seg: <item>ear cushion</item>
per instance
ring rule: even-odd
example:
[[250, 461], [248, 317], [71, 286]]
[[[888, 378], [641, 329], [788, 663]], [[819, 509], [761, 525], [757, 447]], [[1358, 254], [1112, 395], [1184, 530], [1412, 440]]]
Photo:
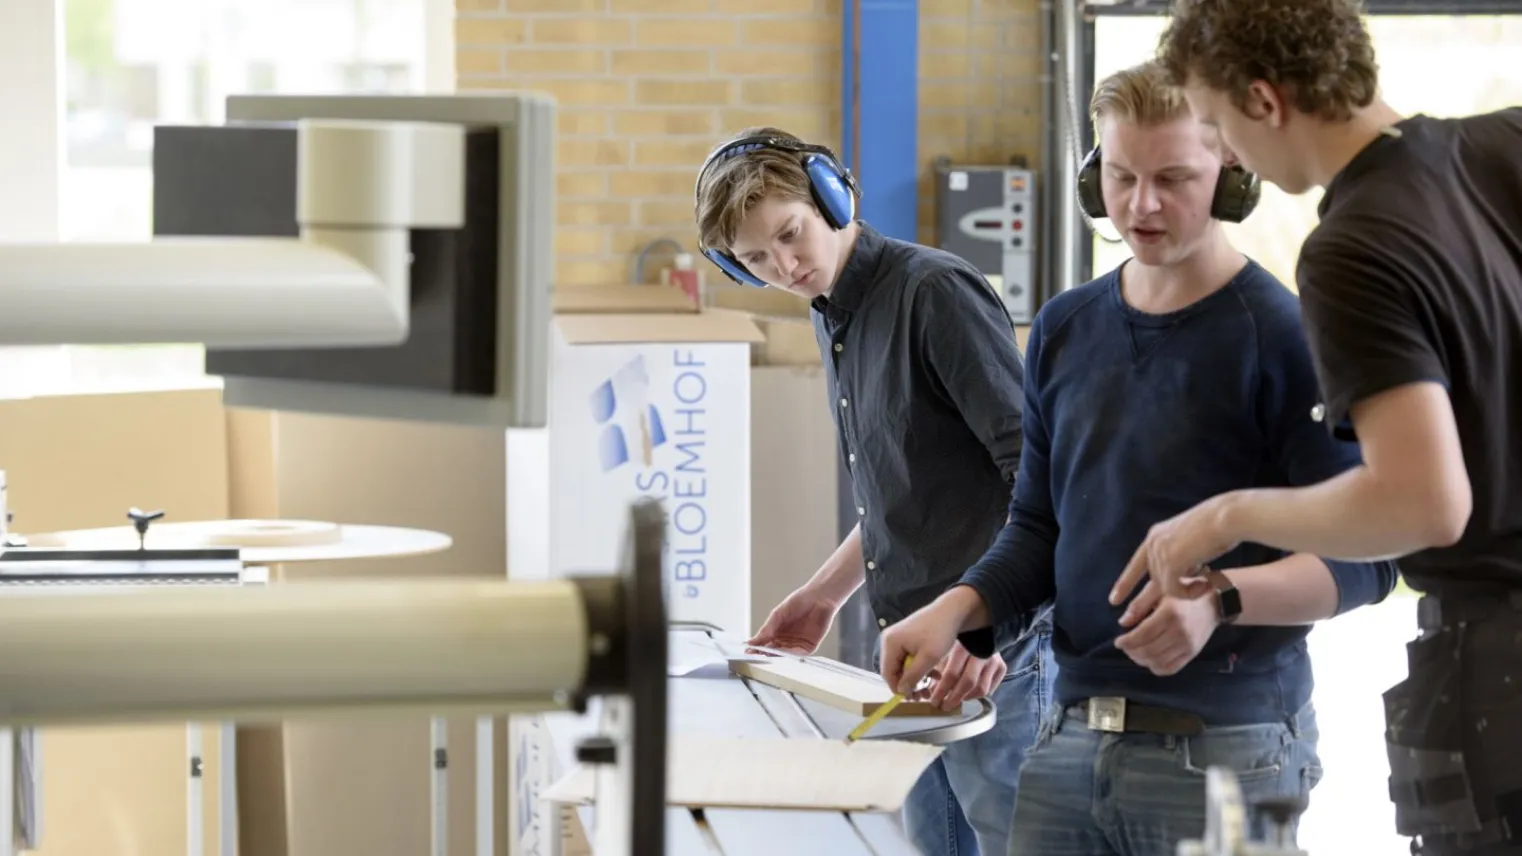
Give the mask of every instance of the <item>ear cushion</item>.
[[766, 288], [766, 283], [753, 275], [740, 263], [727, 254], [710, 248], [703, 248], [702, 253], [728, 277], [739, 284]]
[[1245, 220], [1255, 209], [1261, 198], [1261, 181], [1257, 176], [1238, 164], [1221, 168], [1212, 204], [1212, 218], [1226, 222], [1239, 223]]
[[1102, 219], [1108, 217], [1102, 193], [1101, 172], [1102, 158], [1100, 149], [1096, 146], [1088, 153], [1077, 172], [1076, 189], [1080, 208], [1085, 215], [1091, 219]]
[[810, 180], [811, 191], [814, 201], [827, 223], [835, 230], [843, 229], [855, 219], [856, 209], [855, 195], [847, 185], [840, 167], [830, 158], [815, 153], [804, 157], [803, 166]]

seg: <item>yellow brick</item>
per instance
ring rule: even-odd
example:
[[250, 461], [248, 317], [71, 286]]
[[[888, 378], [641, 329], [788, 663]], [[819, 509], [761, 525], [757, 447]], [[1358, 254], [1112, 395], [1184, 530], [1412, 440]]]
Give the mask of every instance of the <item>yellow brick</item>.
[[745, 15], [754, 14], [764, 7], [766, 14], [781, 15], [791, 15], [808, 14], [826, 10], [820, 9], [818, 0], [768, 0], [763, 4], [757, 0], [714, 0], [713, 12], [726, 15]]
[[558, 226], [626, 226], [632, 223], [632, 205], [626, 201], [598, 200], [600, 201], [578, 201], [574, 202], [558, 201], [556, 206]]
[[713, 133], [713, 111], [694, 107], [693, 109], [670, 109], [628, 110], [617, 113], [613, 119], [615, 134], [632, 136], [706, 134]]
[[816, 141], [825, 135], [831, 120], [831, 108], [795, 108], [777, 107], [761, 109], [749, 108], [724, 111], [721, 116], [721, 130], [726, 138], [748, 128], [771, 126], [778, 128], [804, 139]]
[[505, 10], [509, 13], [529, 13], [540, 12], [563, 13], [593, 13], [605, 11], [606, 0], [504, 0]]
[[558, 140], [556, 156], [560, 167], [598, 166], [627, 166], [629, 159], [629, 142], [624, 140], [584, 139], [573, 138]]
[[919, 16], [922, 22], [927, 18], [931, 18], [939, 16], [948, 16], [965, 17], [971, 13], [974, 0], [919, 0]]
[[608, 194], [613, 197], [628, 197], [641, 198], [679, 196], [687, 197], [690, 205], [694, 190], [697, 169], [701, 160], [684, 169], [650, 170], [630, 170], [613, 172], [609, 177]]
[[[561, 197], [603, 197], [607, 195], [608, 173], [601, 171], [577, 171], [561, 170], [556, 177], [556, 192]], [[560, 161], [565, 162], [563, 156]]]
[[502, 0], [456, 0], [455, 8], [458, 13], [501, 11]]
[[937, 110], [925, 110], [921, 115], [919, 124], [921, 135], [928, 136], [962, 137], [967, 135], [972, 115], [965, 111]]
[[[948, 78], [964, 78], [970, 76], [972, 72], [971, 58], [967, 52], [936, 52], [922, 54], [919, 60], [919, 75], [925, 79]], [[511, 51], [509, 55], [509, 63], [512, 57]], [[985, 55], [992, 59], [994, 55]]]
[[1005, 87], [999, 83], [980, 82], [972, 83], [968, 88], [968, 104], [974, 109], [993, 109], [1001, 106]]
[[729, 103], [733, 96], [733, 86], [730, 81], [718, 80], [638, 80], [635, 86], [636, 99], [639, 103], [654, 105], [721, 105]]
[[786, 76], [811, 75], [837, 72], [839, 67], [839, 51], [826, 51], [815, 48], [797, 49], [746, 49], [718, 51], [714, 55], [714, 71], [719, 74]]
[[601, 254], [606, 250], [608, 231], [601, 228], [585, 228], [579, 229], [561, 228], [556, 230], [555, 241], [555, 251], [558, 256], [583, 256]]
[[922, 110], [933, 108], [966, 108], [969, 100], [969, 84], [957, 82], [926, 82], [922, 80], [918, 88], [919, 100]]
[[675, 18], [665, 19], [650, 18], [637, 21], [635, 33], [636, 42], [642, 45], [684, 47], [704, 46], [719, 47], [737, 44], [739, 40], [739, 22], [713, 19], [700, 20]]
[[547, 74], [597, 74], [607, 72], [607, 53], [599, 49], [579, 49], [549, 48], [545, 49], [513, 49], [506, 51], [506, 68], [510, 73]]
[[639, 203], [638, 221], [641, 226], [652, 227], [679, 226], [688, 225], [694, 223], [694, 209], [692, 201], [678, 201], [659, 200], [655, 201], [646, 201]]
[[1009, 50], [1027, 53], [1040, 51], [1041, 30], [1039, 18], [1032, 15], [1023, 17], [1005, 25], [1004, 47]]
[[566, 136], [589, 135], [605, 133], [607, 128], [607, 114], [601, 111], [591, 110], [568, 110], [562, 109], [557, 112], [557, 130], [559, 135]]
[[519, 44], [525, 40], [527, 28], [525, 22], [519, 19], [501, 18], [456, 18], [455, 23], [455, 38], [457, 45], [466, 46]]
[[834, 81], [825, 79], [807, 80], [757, 80], [744, 82], [741, 97], [744, 103], [752, 105], [792, 105], [831, 104], [839, 101], [839, 87]]
[[[710, 0], [610, 0], [610, 11], [616, 13], [691, 15], [710, 12]], [[773, 4], [769, 2], [766, 8], [771, 12]], [[757, 7], [753, 3], [749, 9], [753, 10]]]
[[[610, 230], [610, 251], [615, 255], [637, 260], [639, 253], [653, 242], [665, 239], [675, 240], [690, 252], [696, 253], [696, 227], [691, 221], [689, 208], [689, 221], [680, 227], [658, 228], [616, 229]], [[658, 281], [660, 267], [669, 263], [671, 252], [668, 248], [648, 254], [644, 272], [644, 280], [651, 282]], [[695, 264], [708, 265], [714, 274], [719, 274], [706, 260], [695, 259]], [[631, 260], [630, 271], [631, 280], [637, 275]]]
[[532, 41], [537, 44], [621, 45], [629, 43], [632, 36], [632, 27], [629, 20], [600, 18], [554, 19], [534, 19], [532, 29]]
[[650, 50], [615, 50], [612, 55], [611, 69], [614, 74], [622, 75], [662, 74], [666, 75], [709, 74], [711, 65], [711, 51], [704, 49], [654, 49]]
[[823, 47], [841, 45], [841, 26], [839, 20], [818, 16], [801, 16], [792, 18], [752, 20], [745, 22], [742, 37], [743, 43], [749, 45], [774, 45]]
[[628, 104], [630, 87], [628, 81], [607, 79], [577, 80], [563, 80], [543, 79], [524, 84], [524, 88], [547, 93], [555, 97], [560, 106], [602, 107]]
[[456, 51], [456, 71], [460, 74], [500, 74], [503, 69], [503, 53], [501, 49], [481, 49], [463, 48]]
[[[919, 47], [923, 50], [966, 50], [970, 45], [973, 28], [964, 22], [921, 22], [919, 29]], [[996, 33], [997, 28], [987, 28]]]
[[626, 284], [629, 276], [629, 264], [624, 261], [565, 259], [559, 259], [556, 266], [556, 285], [573, 287], [589, 285]]
[[683, 166], [695, 169], [702, 163], [714, 146], [714, 142], [708, 139], [675, 138], [671, 139], [647, 140], [636, 141], [634, 158], [636, 166]]

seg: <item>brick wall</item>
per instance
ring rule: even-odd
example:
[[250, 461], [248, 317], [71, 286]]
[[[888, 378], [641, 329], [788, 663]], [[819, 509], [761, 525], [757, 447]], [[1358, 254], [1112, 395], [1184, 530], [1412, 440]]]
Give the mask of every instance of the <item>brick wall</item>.
[[[548, 92], [559, 100], [557, 287], [631, 281], [635, 254], [648, 242], [668, 236], [693, 249], [692, 192], [696, 168], [713, 144], [748, 125], [772, 124], [833, 147], [840, 140], [840, 0], [457, 0], [457, 71], [460, 90], [530, 89]], [[929, 240], [929, 164], [935, 155], [1001, 161], [1017, 151], [1035, 156], [1039, 121], [1037, 0], [921, 0], [921, 70], [922, 239]]]

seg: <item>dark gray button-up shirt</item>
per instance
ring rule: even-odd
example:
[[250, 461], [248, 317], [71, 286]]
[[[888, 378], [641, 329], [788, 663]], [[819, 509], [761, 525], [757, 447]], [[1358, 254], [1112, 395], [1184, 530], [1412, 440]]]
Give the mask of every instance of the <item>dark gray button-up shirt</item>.
[[1023, 366], [1011, 320], [998, 295], [967, 261], [943, 251], [888, 238], [862, 223], [859, 238], [830, 295], [812, 301], [814, 327], [824, 362], [840, 448], [852, 477], [854, 502], [860, 521], [869, 602], [881, 626], [895, 623], [936, 598], [982, 556], [1006, 521], [1022, 445]]

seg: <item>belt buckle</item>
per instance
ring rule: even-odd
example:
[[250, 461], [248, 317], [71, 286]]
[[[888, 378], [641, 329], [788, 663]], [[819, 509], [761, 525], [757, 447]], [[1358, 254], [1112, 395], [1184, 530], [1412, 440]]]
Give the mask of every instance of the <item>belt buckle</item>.
[[1092, 730], [1115, 733], [1125, 732], [1126, 716], [1126, 699], [1122, 697], [1094, 697], [1089, 700], [1087, 708], [1088, 727]]

